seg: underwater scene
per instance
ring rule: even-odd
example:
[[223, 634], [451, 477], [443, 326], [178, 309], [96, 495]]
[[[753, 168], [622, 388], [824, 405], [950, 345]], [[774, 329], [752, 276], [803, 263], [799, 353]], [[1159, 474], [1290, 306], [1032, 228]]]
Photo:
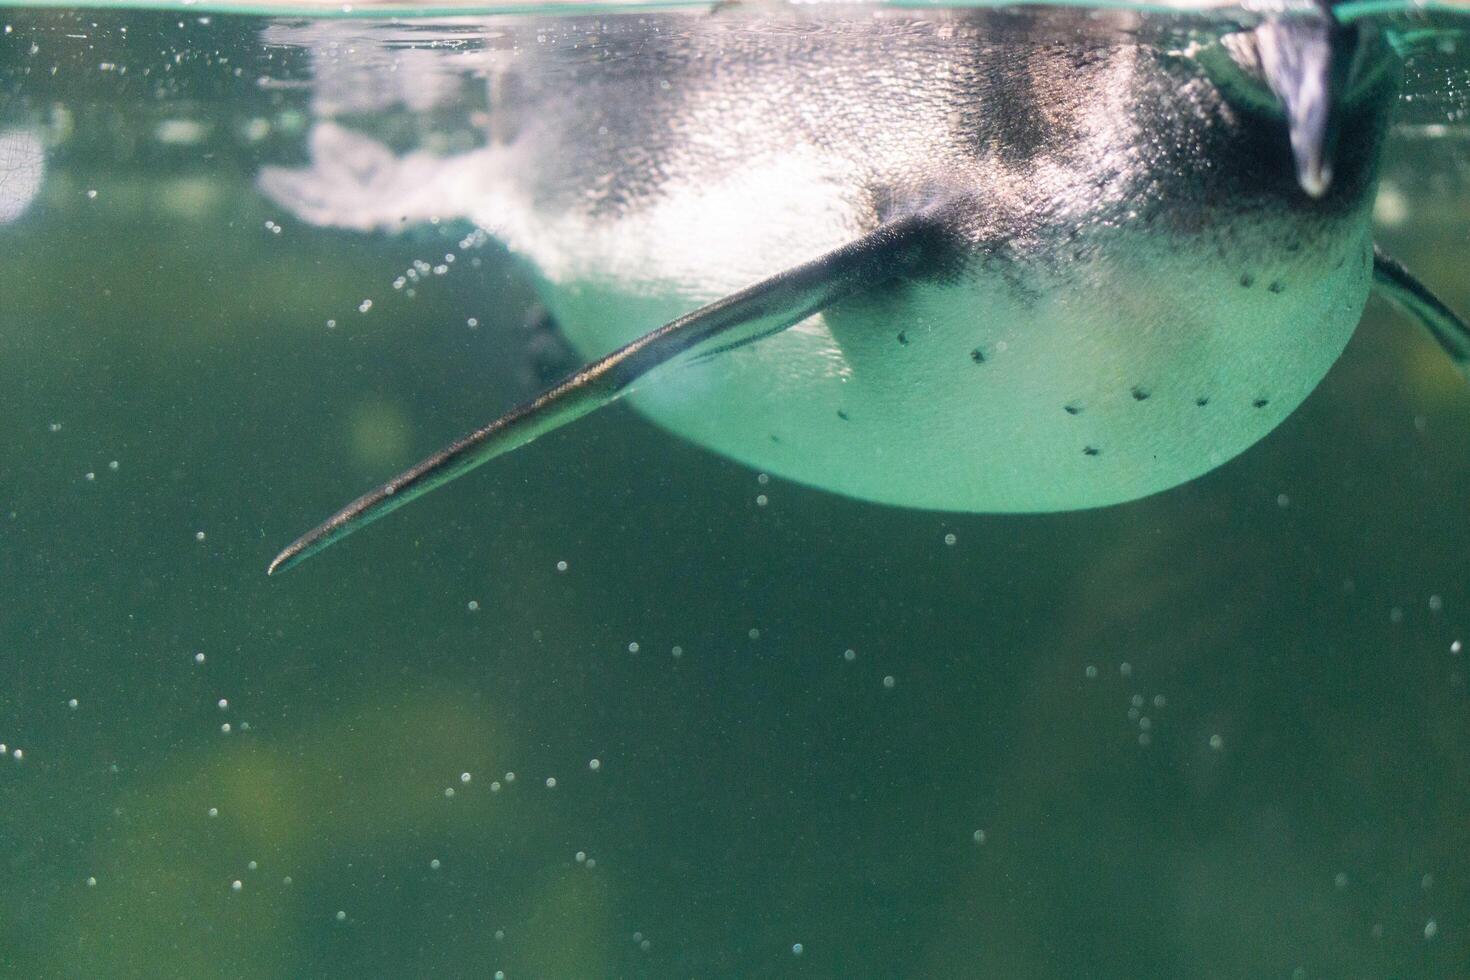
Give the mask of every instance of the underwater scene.
[[19, 977], [1449, 978], [1470, 976], [1470, 329], [1470, 9], [1314, 1], [1261, 5], [962, 6], [740, 2], [693, 6], [0, 6], [0, 975]]

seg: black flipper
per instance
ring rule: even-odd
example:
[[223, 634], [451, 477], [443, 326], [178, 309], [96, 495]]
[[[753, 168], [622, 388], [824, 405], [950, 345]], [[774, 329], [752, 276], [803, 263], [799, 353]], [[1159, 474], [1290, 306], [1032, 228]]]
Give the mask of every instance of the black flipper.
[[1375, 244], [1374, 249], [1374, 284], [1379, 293], [1426, 328], [1463, 374], [1470, 380], [1470, 326], [1436, 296], [1400, 263]]
[[788, 328], [842, 298], [919, 269], [938, 234], [938, 226], [928, 217], [916, 216], [892, 222], [835, 251], [785, 271], [670, 322], [564, 378], [537, 397], [451, 445], [351, 503], [288, 546], [270, 563], [268, 574], [290, 568], [361, 527], [491, 459], [515, 449], [618, 398], [656, 370], [711, 350], [732, 347]]

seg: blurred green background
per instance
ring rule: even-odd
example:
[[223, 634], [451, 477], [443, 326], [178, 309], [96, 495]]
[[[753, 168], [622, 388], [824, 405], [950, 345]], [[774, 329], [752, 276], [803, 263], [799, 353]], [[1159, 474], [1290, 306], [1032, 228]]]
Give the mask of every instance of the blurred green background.
[[[677, 441], [620, 405], [536, 442], [281, 578], [263, 576], [274, 551], [345, 500], [538, 388], [526, 317], [534, 298], [496, 245], [460, 250], [466, 227], [430, 226], [392, 239], [321, 230], [290, 221], [253, 191], [252, 173], [301, 142], [303, 54], [258, 41], [264, 22], [236, 18], [0, 10], [0, 132], [12, 131], [0, 191], [25, 178], [21, 127], [47, 148], [40, 194], [0, 232], [0, 742], [0, 972], [7, 976], [1008, 977], [1454, 977], [1470, 975], [1470, 723], [1461, 640], [1469, 641], [1470, 390], [1420, 330], [1374, 301], [1345, 356], [1311, 400], [1263, 444], [1203, 480], [1125, 507], [1037, 517], [944, 515], [878, 507], [771, 480]], [[1470, 312], [1470, 160], [1465, 57], [1447, 49], [1417, 69], [1386, 173], [1383, 240], [1456, 308]], [[393, 279], [452, 250], [460, 260], [407, 295]]]

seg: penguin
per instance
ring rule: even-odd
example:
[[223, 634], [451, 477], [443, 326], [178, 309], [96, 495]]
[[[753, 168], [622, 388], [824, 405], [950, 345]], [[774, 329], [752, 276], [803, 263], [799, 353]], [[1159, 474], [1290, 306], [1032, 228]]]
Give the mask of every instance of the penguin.
[[1401, 61], [1385, 32], [1369, 21], [1343, 22], [1327, 0], [1308, 0], [1259, 16], [1152, 16], [1066, 8], [904, 10], [813, 6], [776, 11], [735, 4], [696, 14], [629, 15], [554, 22], [493, 81], [491, 118], [509, 122], [502, 136], [459, 156], [395, 152], [330, 120], [313, 125], [308, 166], [262, 168], [259, 189], [306, 222], [371, 231], [431, 217], [466, 216], [520, 258], [557, 327], [586, 363], [539, 394], [349, 504], [282, 550], [267, 572], [283, 571], [435, 487], [624, 396], [653, 422], [714, 452], [791, 480], [878, 504], [975, 513], [1041, 513], [1107, 506], [1166, 491], [1220, 466], [1270, 433], [1313, 391], [1343, 350], [1375, 289], [1424, 326], [1463, 372], [1470, 372], [1470, 327], [1371, 239], [1370, 219], [1381, 153], [1400, 83]]

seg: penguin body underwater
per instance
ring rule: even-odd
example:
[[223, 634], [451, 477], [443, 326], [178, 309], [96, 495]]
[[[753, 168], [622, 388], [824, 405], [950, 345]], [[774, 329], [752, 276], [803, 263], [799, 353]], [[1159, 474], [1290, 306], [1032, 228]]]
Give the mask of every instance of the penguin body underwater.
[[634, 391], [634, 407], [665, 428], [721, 454], [796, 481], [879, 503], [968, 512], [1047, 512], [1109, 505], [1156, 493], [1204, 474], [1263, 438], [1313, 390], [1343, 350], [1375, 286], [1428, 329], [1464, 371], [1470, 362], [1470, 329], [1372, 241], [1369, 223], [1380, 153], [1398, 86], [1399, 58], [1373, 25], [1342, 25], [1327, 2], [1310, 2], [1225, 28], [1061, 9], [831, 12], [679, 15], [564, 22], [515, 73], [515, 136], [453, 158], [391, 151], [330, 121], [313, 127], [310, 167], [263, 169], [261, 190], [308, 222], [369, 230], [464, 214], [523, 259], [558, 326], [590, 362], [544, 392], [347, 506], [284, 550], [269, 567], [280, 571], [473, 467]]

